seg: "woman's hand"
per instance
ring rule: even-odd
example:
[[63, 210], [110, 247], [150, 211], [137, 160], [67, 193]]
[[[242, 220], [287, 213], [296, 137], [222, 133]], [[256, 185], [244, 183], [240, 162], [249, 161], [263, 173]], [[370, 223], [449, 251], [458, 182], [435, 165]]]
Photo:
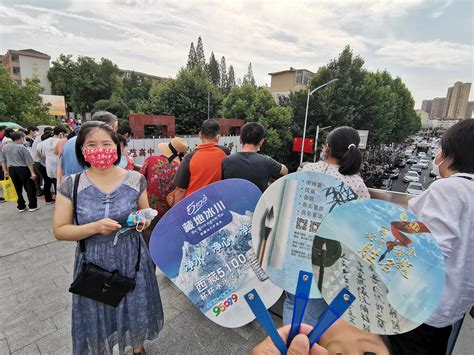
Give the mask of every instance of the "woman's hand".
[[109, 218], [105, 218], [98, 221], [94, 222], [94, 230], [95, 228], [97, 234], [109, 234], [113, 232], [118, 231], [121, 227], [121, 225], [117, 222], [116, 221]]

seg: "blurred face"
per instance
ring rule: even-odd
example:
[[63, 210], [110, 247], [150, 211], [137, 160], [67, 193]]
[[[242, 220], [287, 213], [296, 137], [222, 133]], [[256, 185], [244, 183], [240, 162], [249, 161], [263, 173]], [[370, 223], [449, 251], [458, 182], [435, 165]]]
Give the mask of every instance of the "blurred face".
[[111, 124], [110, 125], [116, 134], [116, 131], [117, 133], [119, 126], [118, 128], [118, 123], [119, 122], [115, 121]]
[[365, 355], [370, 354], [385, 355], [389, 355], [389, 351], [381, 339], [378, 335], [362, 331], [343, 320], [339, 319], [324, 333], [319, 342], [320, 345], [328, 350], [329, 355]]
[[83, 149], [99, 149], [97, 148], [117, 150], [116, 145], [108, 133], [102, 129], [96, 128], [89, 133], [84, 142]]

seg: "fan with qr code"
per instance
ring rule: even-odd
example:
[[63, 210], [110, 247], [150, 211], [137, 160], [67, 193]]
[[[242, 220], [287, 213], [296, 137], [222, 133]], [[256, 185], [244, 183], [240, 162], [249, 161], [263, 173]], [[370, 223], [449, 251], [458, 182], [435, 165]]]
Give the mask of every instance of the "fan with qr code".
[[[298, 277], [300, 271], [312, 272], [313, 239], [323, 218], [337, 206], [358, 198], [356, 193], [348, 186], [336, 178], [326, 174], [308, 171], [304, 171], [288, 175], [274, 182], [264, 193], [257, 204], [252, 223], [252, 244], [261, 267], [274, 283], [289, 292], [294, 293], [296, 288]], [[317, 288], [317, 278], [313, 278], [314, 287], [311, 287], [310, 298], [318, 298], [322, 296]]]

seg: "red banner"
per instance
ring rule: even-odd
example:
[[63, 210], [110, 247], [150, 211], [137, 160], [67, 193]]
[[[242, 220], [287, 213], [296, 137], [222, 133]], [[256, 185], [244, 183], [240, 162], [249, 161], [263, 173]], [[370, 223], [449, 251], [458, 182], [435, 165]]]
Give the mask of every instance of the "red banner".
[[[305, 138], [304, 148], [304, 152], [307, 153], [313, 153], [314, 149], [314, 140], [310, 138]], [[300, 137], [298, 137], [293, 139], [293, 151], [296, 152], [300, 152], [302, 151], [303, 139]]]

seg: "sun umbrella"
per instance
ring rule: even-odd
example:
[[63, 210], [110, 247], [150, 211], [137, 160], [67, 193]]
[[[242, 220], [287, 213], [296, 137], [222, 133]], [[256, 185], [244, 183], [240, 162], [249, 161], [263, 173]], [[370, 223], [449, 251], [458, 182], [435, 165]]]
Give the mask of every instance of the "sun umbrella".
[[10, 122], [0, 122], [0, 126], [1, 126], [11, 127], [15, 129], [21, 129], [19, 128], [23, 129], [23, 127], [22, 126], [17, 124], [18, 123]]

